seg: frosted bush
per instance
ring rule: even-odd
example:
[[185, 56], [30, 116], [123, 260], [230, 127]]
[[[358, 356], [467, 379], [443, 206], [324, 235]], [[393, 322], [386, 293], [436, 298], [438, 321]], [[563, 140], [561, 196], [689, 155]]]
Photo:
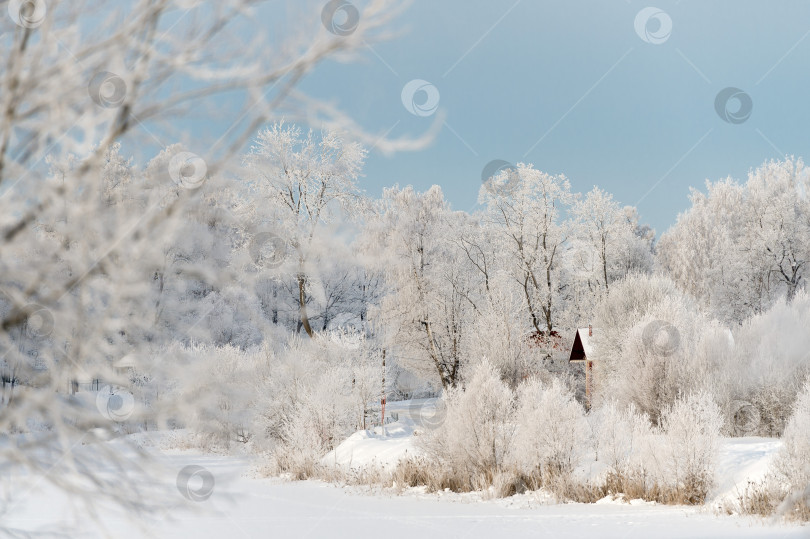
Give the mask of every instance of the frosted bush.
[[744, 434], [752, 435], [775, 436], [781, 435], [795, 403], [803, 382], [810, 373], [810, 357], [807, 353], [810, 343], [810, 296], [801, 289], [790, 303], [782, 299], [766, 312], [750, 319], [735, 333], [736, 353], [733, 376], [729, 373], [728, 378], [738, 380], [735, 389], [735, 398], [756, 407], [756, 424]]
[[[166, 351], [176, 360], [181, 358], [187, 367], [174, 385], [180, 404], [177, 419], [193, 431], [199, 443], [207, 449], [228, 448], [232, 442], [247, 442], [251, 436], [263, 380], [270, 376], [269, 365], [272, 352], [268, 345], [242, 350], [233, 346], [192, 345], [188, 347], [176, 344]], [[182, 402], [195, 402], [193, 407], [182, 406]]]
[[620, 474], [630, 473], [634, 468], [641, 468], [641, 459], [642, 449], [650, 433], [650, 427], [648, 418], [639, 412], [632, 404], [624, 409], [614, 401], [608, 401], [599, 408], [594, 410], [591, 414], [591, 422], [593, 426], [593, 445], [597, 461], [605, 463], [611, 471]]
[[[369, 417], [372, 400], [380, 394], [380, 370], [367, 343], [357, 335], [341, 334], [321, 336], [314, 340], [292, 337], [274, 350], [270, 343], [244, 350], [232, 346], [192, 345], [187, 347], [176, 343], [166, 351], [176, 360], [185, 363], [184, 376], [177, 380], [172, 391], [183, 401], [195, 402], [195, 406], [178, 410], [178, 419], [194, 433], [200, 444], [209, 449], [229, 447], [232, 442], [246, 442], [254, 451], [290, 458], [294, 454], [302, 463], [314, 462], [363, 425]], [[299, 460], [284, 463], [283, 469], [295, 468]]]
[[272, 451], [272, 459], [277, 467], [277, 471], [288, 472], [299, 478], [305, 478], [313, 475], [321, 458], [346, 438], [354, 429], [350, 398], [346, 395], [347, 381], [338, 368], [319, 365], [319, 372], [299, 386], [293, 403], [288, 413], [280, 418], [280, 427], [277, 433], [277, 442]]
[[491, 485], [496, 474], [503, 470], [515, 434], [514, 415], [515, 410], [513, 394], [507, 385], [501, 381], [498, 371], [487, 361], [483, 361], [472, 370], [466, 389], [449, 389], [445, 395], [446, 416], [441, 426], [433, 431], [429, 431], [417, 439], [418, 445], [440, 466], [452, 470], [459, 485], [467, 491]]
[[661, 462], [662, 449], [666, 441], [660, 430], [652, 425], [648, 416], [637, 409], [633, 404], [623, 407], [615, 401], [607, 401], [590, 413], [590, 421], [593, 426], [592, 439], [597, 461], [603, 463], [605, 470], [601, 485], [604, 494], [622, 494], [627, 499], [643, 499], [663, 502], [670, 501], [665, 490], [666, 475]]
[[279, 439], [272, 454], [273, 472], [291, 473], [295, 479], [305, 479], [314, 475], [318, 469], [320, 459], [328, 450], [321, 433], [317, 427], [317, 423], [313, 423], [309, 411], [305, 405], [295, 405], [291, 413], [282, 418], [278, 434]]
[[631, 275], [613, 284], [608, 295], [597, 306], [594, 312], [594, 326], [597, 330], [594, 335], [595, 354], [607, 361], [621, 357], [628, 331], [649, 314], [653, 307], [661, 302], [663, 298], [674, 298], [684, 296], [669, 278], [656, 275]]
[[292, 473], [296, 477], [310, 477], [318, 468], [320, 459], [356, 430], [369, 426], [372, 404], [379, 398], [381, 379], [381, 367], [373, 350], [361, 335], [346, 333], [321, 334], [312, 340], [293, 337], [275, 354], [270, 375], [259, 384], [258, 410], [251, 429], [256, 433], [255, 450], [268, 454], [275, 471]]
[[541, 478], [568, 477], [579, 463], [583, 455], [588, 452], [588, 428], [583, 408], [562, 383], [556, 380], [549, 385], [545, 385], [538, 380], [531, 380], [521, 386], [518, 391], [517, 430], [511, 452], [511, 459], [515, 467], [525, 474], [530, 476], [538, 472]]
[[677, 297], [664, 298], [650, 307], [637, 323], [628, 329], [621, 347], [620, 355], [607, 359], [596, 366], [598, 384], [595, 399], [597, 403], [604, 397], [615, 399], [624, 406], [632, 404], [645, 413], [657, 424], [666, 406], [673, 402], [679, 393], [697, 390], [706, 378], [703, 374], [711, 371], [712, 365], [701, 362], [695, 352], [704, 320], [692, 310], [689, 302]]
[[373, 420], [372, 414], [373, 407], [379, 404], [382, 390], [382, 354], [363, 334], [344, 331], [333, 331], [320, 334], [314, 343], [317, 348], [317, 361], [323, 363], [345, 387], [335, 389], [349, 397], [343, 405], [350, 406], [355, 430], [368, 428]]
[[718, 451], [723, 418], [720, 410], [709, 394], [704, 392], [678, 399], [662, 413], [661, 426], [654, 426], [646, 415], [631, 405], [623, 408], [614, 401], [608, 402], [592, 412], [594, 448], [597, 452], [597, 460], [608, 466], [603, 487], [606, 494], [623, 494], [628, 498], [641, 498], [665, 503], [694, 504], [702, 503], [714, 482], [715, 461]]
[[446, 415], [443, 424], [435, 430], [422, 433], [417, 439], [418, 446], [426, 452], [433, 475], [443, 474], [441, 481], [433, 477], [430, 484], [447, 484], [451, 488], [466, 490], [484, 489], [494, 485], [497, 495], [506, 495], [529, 488], [568, 486], [574, 469], [589, 451], [588, 428], [583, 408], [560, 380], [545, 383], [538, 379], [530, 379], [513, 392], [503, 380], [497, 368], [486, 360], [474, 367], [466, 388], [448, 390], [445, 395]]
[[788, 422], [782, 437], [783, 445], [772, 464], [777, 479], [787, 492], [785, 499], [779, 509], [784, 513], [795, 512], [801, 519], [810, 520], [810, 379], [804, 385], [795, 405], [793, 413]]
[[710, 320], [697, 311], [693, 301], [673, 289], [672, 283], [661, 277], [635, 276], [618, 283], [597, 308], [594, 334], [595, 382], [594, 402], [598, 407], [604, 399], [615, 400], [621, 408], [632, 404], [649, 416], [655, 425], [659, 425], [664, 411], [682, 394], [707, 392], [713, 395], [724, 416], [723, 433], [730, 435], [751, 435], [774, 436], [782, 433], [802, 382], [810, 373], [810, 357], [806, 352], [810, 342], [806, 328], [810, 323], [810, 297], [800, 289], [791, 302], [778, 300], [770, 310], [752, 318], [733, 332], [719, 322]]
[[801, 521], [810, 521], [810, 378], [804, 384], [795, 404], [792, 414], [787, 422], [782, 439], [783, 443], [772, 462], [767, 475], [762, 481], [751, 483], [739, 493], [735, 501], [727, 503], [724, 508], [727, 512], [766, 516], [776, 515]]
[[691, 394], [685, 398], [678, 398], [663, 414], [661, 424], [663, 438], [660, 447], [660, 482], [676, 490], [680, 499], [689, 503], [702, 503], [707, 493], [714, 483], [715, 464], [719, 449], [720, 433], [723, 423], [723, 419], [720, 409], [709, 394], [705, 393]]

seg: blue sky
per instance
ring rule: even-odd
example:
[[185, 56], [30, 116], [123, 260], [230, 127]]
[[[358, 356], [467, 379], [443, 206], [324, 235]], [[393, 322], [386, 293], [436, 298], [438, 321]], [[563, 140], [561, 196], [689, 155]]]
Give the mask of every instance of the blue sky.
[[[642, 219], [662, 234], [688, 206], [689, 187], [703, 188], [706, 181], [732, 176], [744, 180], [748, 172], [767, 160], [792, 155], [810, 158], [810, 104], [810, 3], [806, 0], [677, 0], [648, 2], [636, 0], [510, 0], [471, 2], [467, 0], [415, 0], [393, 23], [396, 38], [367, 47], [356, 64], [331, 61], [320, 65], [300, 83], [304, 92], [338, 105], [368, 131], [396, 136], [423, 134], [437, 117], [412, 115], [401, 102], [402, 89], [417, 78], [434, 85], [445, 122], [436, 140], [425, 150], [388, 156], [371, 151], [360, 185], [370, 196], [379, 196], [385, 186], [409, 184], [422, 191], [438, 183], [455, 209], [474, 209], [484, 167], [492, 160], [532, 163], [538, 170], [567, 175], [575, 192], [587, 192], [596, 185], [612, 193], [620, 203], [638, 206]], [[278, 0], [263, 7], [249, 23], [281, 42], [289, 30], [289, 18], [305, 16], [321, 31], [320, 1]], [[190, 119], [188, 149], [204, 153], [210, 147], [202, 139], [215, 139], [231, 125], [244, 95], [220, 97], [215, 114], [202, 113]], [[715, 108], [716, 95], [730, 86], [743, 92], [754, 106], [742, 123], [724, 122]], [[636, 32], [636, 17], [649, 6], [658, 15]], [[660, 18], [671, 20], [671, 31], [661, 35]], [[732, 98], [726, 110], [733, 114], [740, 103]], [[146, 153], [159, 151], [148, 136]], [[359, 5], [370, 0], [352, 0]]]
[[[637, 205], [643, 219], [662, 233], [688, 205], [688, 188], [730, 175], [742, 179], [753, 166], [785, 154], [804, 156], [810, 140], [808, 94], [810, 79], [810, 1], [681, 0], [652, 3], [672, 20], [671, 34], [660, 44], [646, 42], [637, 34], [633, 23], [639, 11], [652, 4], [635, 1], [564, 1], [510, 0], [474, 3], [460, 0], [415, 0], [395, 24], [403, 33], [394, 40], [373, 45], [360, 64], [329, 63], [320, 67], [304, 81], [303, 88], [317, 96], [334, 100], [368, 129], [397, 135], [422, 133], [434, 118], [411, 115], [402, 104], [400, 93], [407, 82], [419, 78], [434, 84], [440, 95], [439, 108], [446, 113], [446, 123], [430, 149], [388, 157], [372, 151], [361, 183], [370, 195], [379, 195], [385, 186], [410, 184], [421, 190], [439, 183], [456, 210], [475, 206], [482, 168], [492, 159], [532, 163], [540, 170], [567, 175], [574, 191], [584, 192], [599, 184], [622, 203]], [[754, 107], [746, 121], [736, 124], [723, 121], [715, 110], [715, 96], [726, 87], [737, 87], [749, 95]], [[646, 27], [654, 37], [661, 27], [652, 19]], [[728, 109], [733, 112], [740, 104], [732, 100]]]

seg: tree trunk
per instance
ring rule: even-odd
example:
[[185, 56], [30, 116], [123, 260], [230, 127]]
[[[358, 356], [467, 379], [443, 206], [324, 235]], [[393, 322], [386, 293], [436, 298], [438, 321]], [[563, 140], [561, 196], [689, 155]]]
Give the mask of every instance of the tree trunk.
[[306, 278], [303, 273], [299, 273], [298, 277], [299, 295], [299, 311], [301, 324], [306, 332], [310, 337], [313, 337], [313, 331], [309, 322], [306, 306]]
[[164, 290], [165, 282], [165, 275], [163, 271], [157, 271], [155, 275], [158, 281], [158, 291], [157, 298], [155, 306], [155, 311], [154, 324], [156, 327], [160, 318], [162, 294]]
[[275, 326], [278, 324], [277, 289], [275, 285], [273, 287], [273, 296], [272, 304], [273, 306], [271, 310], [272, 322]]
[[604, 282], [606, 293], [608, 290], [608, 285], [607, 262], [606, 237], [604, 234], [602, 237], [602, 251], [601, 255], [602, 261]]
[[448, 389], [455, 386], [456, 382], [455, 377], [455, 373], [450, 373], [441, 358], [435, 342], [430, 321], [428, 320], [423, 320], [422, 325], [426, 332], [430, 349], [429, 353], [434, 362], [444, 389]]
[[529, 280], [529, 273], [525, 273], [524, 276], [523, 289], [528, 308], [530, 313], [533, 325], [538, 334], [542, 333], [537, 315], [536, 315], [533, 303], [531, 299], [531, 293], [528, 286]]

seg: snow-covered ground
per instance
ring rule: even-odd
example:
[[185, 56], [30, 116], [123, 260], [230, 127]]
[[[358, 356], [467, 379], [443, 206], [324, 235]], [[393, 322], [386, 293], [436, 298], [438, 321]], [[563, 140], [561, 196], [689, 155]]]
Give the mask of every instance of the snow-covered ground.
[[757, 482], [764, 478], [771, 462], [781, 444], [779, 440], [769, 438], [751, 437], [744, 438], [731, 438], [723, 440], [717, 462], [716, 475], [717, 486], [709, 495], [709, 499], [716, 503], [729, 498], [734, 499], [739, 493], [743, 491], [749, 482]]
[[[323, 463], [355, 468], [374, 466], [390, 469], [402, 458], [419, 453], [413, 443], [415, 431], [432, 428], [442, 420], [442, 412], [436, 410], [437, 399], [420, 399], [391, 403], [387, 410], [387, 417], [396, 421], [386, 425], [385, 430], [379, 427], [357, 432], [348, 438], [323, 459]], [[778, 439], [747, 437], [725, 439], [721, 445], [717, 461], [716, 486], [709, 494], [710, 503], [714, 506], [725, 500], [734, 499], [751, 482], [756, 482], [764, 478], [770, 463], [781, 443]], [[584, 476], [593, 477], [604, 470], [599, 462], [584, 462], [576, 472]]]
[[414, 431], [420, 428], [432, 428], [441, 421], [441, 412], [436, 412], [436, 403], [439, 399], [418, 399], [392, 402], [387, 406], [386, 413], [387, 421], [396, 418], [395, 422], [387, 424], [384, 429], [378, 426], [371, 429], [357, 432], [348, 438], [334, 450], [323, 458], [322, 463], [352, 467], [377, 466], [389, 469], [395, 466], [400, 459], [418, 453], [413, 444]]
[[[748, 481], [760, 479], [780, 442], [762, 437], [725, 440], [718, 461], [718, 486], [712, 494], [713, 503], [701, 508], [662, 506], [639, 501], [625, 502], [606, 499], [594, 504], [554, 504], [537, 492], [501, 499], [486, 499], [480, 494], [426, 493], [421, 489], [410, 489], [399, 495], [390, 490], [335, 486], [316, 481], [290, 482], [259, 477], [250, 458], [208, 455], [197, 452], [159, 449], [166, 439], [153, 433], [146, 438], [146, 444], [162, 468], [160, 489], [175, 499], [150, 519], [133, 523], [118, 508], [103, 505], [99, 523], [93, 522], [76, 509], [65, 495], [30, 476], [12, 473], [2, 479], [4, 485], [17, 491], [12, 509], [0, 514], [0, 529], [15, 529], [27, 532], [60, 532], [72, 537], [304, 537], [354, 538], [380, 536], [387, 538], [450, 537], [615, 537], [619, 538], [718, 537], [810, 537], [810, 526], [779, 524], [749, 518], [720, 516], [714, 510], [719, 500], [731, 496]], [[430, 427], [441, 419], [434, 407], [435, 400], [394, 403], [387, 409], [399, 419], [385, 428], [355, 433], [323, 461], [355, 466], [371, 463], [386, 467], [393, 466], [399, 458], [415, 451], [412, 443], [414, 430]], [[178, 493], [177, 474], [189, 465], [203, 467], [214, 479], [212, 494], [202, 502], [189, 501]], [[191, 479], [190, 489], [201, 488], [202, 479]], [[124, 449], [121, 439], [105, 442]], [[93, 451], [92, 445], [83, 445], [76, 451]]]
[[[416, 490], [398, 496], [388, 492], [373, 492], [358, 488], [343, 488], [314, 481], [290, 482], [252, 477], [250, 463], [243, 459], [179, 452], [161, 456], [168, 468], [180, 469], [190, 464], [202, 465], [217, 478], [213, 494], [203, 502], [186, 501], [178, 496], [180, 504], [140, 523], [147, 527], [140, 529], [113, 509], [104, 511], [101, 519], [112, 537], [309, 537], [352, 538], [381, 536], [387, 539], [408, 538], [574, 537], [662, 538], [673, 537], [778, 537], [789, 538], [810, 537], [810, 528], [784, 525], [775, 526], [748, 519], [715, 515], [704, 509], [619, 503], [544, 505], [531, 494], [506, 499], [483, 501], [473, 496], [423, 494]], [[3, 526], [29, 531], [58, 530], [72, 537], [103, 537], [102, 528], [83, 517], [77, 518], [66, 499], [58, 493], [41, 485], [34, 487], [3, 521]], [[174, 489], [175, 477], [166, 477], [166, 489]]]

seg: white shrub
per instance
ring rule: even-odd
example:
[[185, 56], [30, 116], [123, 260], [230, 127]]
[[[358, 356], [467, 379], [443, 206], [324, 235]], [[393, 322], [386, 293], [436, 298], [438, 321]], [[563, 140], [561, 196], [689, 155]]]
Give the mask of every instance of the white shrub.
[[328, 450], [318, 424], [311, 415], [311, 410], [299, 403], [293, 406], [293, 410], [283, 417], [277, 434], [278, 439], [273, 448], [271, 461], [274, 472], [291, 473], [295, 479], [304, 479], [315, 475], [321, 458]]
[[611, 285], [610, 292], [596, 308], [594, 314], [594, 344], [596, 357], [590, 359], [601, 359], [607, 361], [621, 357], [629, 330], [651, 312], [652, 308], [661, 302], [663, 298], [679, 298], [684, 296], [670, 279], [656, 275], [632, 275]]
[[664, 409], [675, 400], [679, 394], [699, 390], [707, 380], [711, 380], [712, 365], [701, 361], [695, 351], [705, 322], [693, 309], [691, 304], [679, 296], [663, 298], [649, 307], [633, 326], [627, 328], [619, 354], [596, 364], [596, 393], [594, 401], [598, 404], [602, 398], [616, 399], [621, 406], [632, 404], [658, 424]]
[[771, 309], [764, 313], [753, 317], [735, 332], [735, 351], [734, 378], [739, 380], [734, 395], [735, 399], [750, 404], [756, 408], [757, 421], [754, 429], [744, 433], [750, 435], [775, 436], [781, 435], [795, 403], [803, 381], [810, 375], [810, 357], [807, 353], [810, 342], [810, 295], [800, 290], [789, 304], [783, 299], [775, 303]]
[[810, 378], [804, 384], [795, 404], [792, 414], [787, 422], [782, 439], [783, 444], [777, 453], [772, 463], [768, 474], [764, 480], [758, 483], [751, 483], [737, 498], [736, 503], [729, 503], [726, 511], [767, 516], [775, 514], [800, 521], [810, 521]]
[[609, 493], [621, 493], [634, 498], [638, 497], [665, 503], [691, 504], [702, 503], [714, 482], [715, 459], [718, 451], [723, 418], [719, 408], [707, 392], [691, 394], [685, 398], [679, 398], [663, 411], [660, 427], [653, 426], [648, 416], [631, 405], [623, 408], [615, 402], [607, 402], [592, 412], [594, 439], [598, 459], [607, 465], [604, 489]]
[[332, 369], [339, 366], [339, 371], [331, 371], [347, 386], [340, 388], [336, 388], [339, 393], [348, 395], [355, 430], [365, 429], [369, 427], [372, 420], [372, 408], [379, 403], [382, 389], [382, 359], [380, 354], [362, 334], [343, 331], [333, 331], [319, 334], [315, 342], [318, 362]]
[[260, 411], [253, 428], [258, 434], [257, 449], [270, 452], [279, 471], [288, 471], [303, 477], [310, 475], [314, 465], [324, 454], [333, 449], [358, 427], [358, 418], [352, 392], [352, 371], [347, 350], [340, 342], [328, 339], [310, 340], [291, 338], [283, 349], [278, 352], [271, 376], [264, 381], [258, 398]]
[[[495, 485], [498, 495], [507, 495], [527, 487], [536, 488], [545, 485], [553, 488], [569, 486], [571, 474], [583, 455], [589, 452], [588, 428], [583, 409], [563, 383], [556, 380], [546, 385], [537, 378], [524, 382], [515, 392], [502, 380], [498, 369], [486, 360], [474, 367], [466, 388], [448, 390], [444, 396], [445, 420], [436, 430], [425, 432], [417, 438], [417, 443], [427, 454], [433, 474], [442, 473], [441, 480], [431, 479], [431, 485], [442, 484], [461, 490], [476, 490]], [[566, 498], [568, 490], [554, 490]]]
[[583, 407], [575, 400], [572, 393], [560, 382], [556, 380], [549, 385], [545, 385], [538, 380], [532, 380], [519, 387], [518, 395], [517, 431], [511, 453], [511, 459], [517, 469], [524, 474], [531, 475], [538, 470], [544, 477], [569, 476], [585, 453], [589, 452], [588, 428]]
[[452, 389], [447, 391], [444, 398], [446, 415], [443, 423], [436, 430], [427, 432], [416, 440], [419, 446], [436, 462], [454, 472], [458, 482], [468, 489], [482, 488], [491, 484], [496, 474], [504, 468], [506, 458], [514, 436], [514, 404], [513, 393], [505, 383], [501, 381], [498, 371], [487, 361], [483, 361], [473, 368], [466, 390]]
[[810, 379], [805, 384], [797, 400], [792, 414], [782, 436], [783, 445], [776, 457], [773, 465], [777, 477], [788, 489], [790, 493], [794, 496], [803, 494], [806, 498], [805, 504], [810, 506], [810, 492], [806, 492], [810, 487]]
[[623, 408], [614, 401], [608, 401], [598, 408], [593, 410], [590, 417], [593, 428], [593, 444], [596, 454], [596, 459], [606, 464], [609, 470], [619, 474], [627, 474], [643, 468], [643, 449], [651, 433], [651, 426], [647, 417], [639, 412], [632, 404]]
[[775, 436], [781, 434], [794, 403], [802, 381], [810, 374], [810, 356], [805, 352], [810, 344], [810, 334], [805, 329], [810, 323], [810, 296], [800, 290], [791, 302], [779, 301], [768, 311], [749, 320], [734, 332], [698, 312], [695, 305], [663, 277], [630, 277], [616, 285], [597, 309], [594, 334], [595, 390], [593, 402], [598, 408], [604, 400], [615, 400], [622, 409], [631, 404], [649, 416], [654, 425], [660, 425], [663, 411], [682, 394], [709, 392], [724, 413], [723, 433], [734, 435]]
[[[219, 347], [205, 344], [193, 344], [187, 347], [175, 343], [167, 352], [176, 360], [182, 361], [184, 368], [175, 372], [177, 378], [173, 388], [178, 394], [178, 420], [193, 431], [201, 445], [207, 449], [226, 448], [234, 441], [246, 442], [249, 438], [252, 424], [255, 420], [258, 398], [261, 392], [262, 381], [269, 376], [269, 358], [273, 354], [267, 345], [244, 350], [228, 345]], [[183, 405], [193, 401], [193, 407]]]
[[714, 483], [715, 462], [718, 454], [723, 418], [720, 409], [708, 393], [702, 392], [679, 398], [663, 413], [661, 424], [662, 432], [664, 436], [660, 447], [661, 453], [660, 482], [676, 489], [681, 494], [680, 498], [691, 503], [702, 502]]
[[361, 337], [347, 334], [326, 334], [312, 340], [293, 337], [275, 349], [269, 344], [244, 350], [232, 346], [192, 345], [188, 347], [176, 344], [166, 352], [186, 365], [179, 373], [174, 389], [180, 402], [195, 402], [194, 406], [179, 409], [177, 419], [195, 434], [195, 438], [205, 449], [226, 448], [235, 441], [248, 443], [253, 450], [272, 456], [277, 469], [305, 477], [310, 475], [320, 458], [368, 421], [373, 398], [379, 396], [381, 372], [373, 353]]

